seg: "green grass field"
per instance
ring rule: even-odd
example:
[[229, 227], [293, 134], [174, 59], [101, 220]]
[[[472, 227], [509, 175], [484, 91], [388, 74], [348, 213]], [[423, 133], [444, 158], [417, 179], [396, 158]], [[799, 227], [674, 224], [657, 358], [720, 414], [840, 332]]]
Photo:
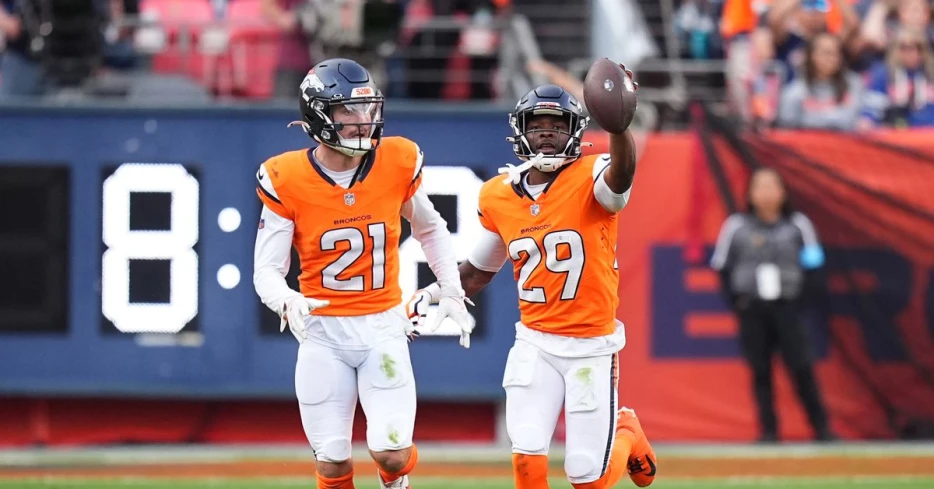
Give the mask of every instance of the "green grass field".
[[[0, 450], [0, 489], [68, 488], [133, 489], [181, 489], [208, 488], [241, 489], [315, 488], [314, 463], [304, 446], [258, 447], [123, 447], [117, 446], [98, 449]], [[760, 446], [741, 445], [658, 446], [659, 474], [651, 489], [780, 489], [840, 489], [849, 488], [896, 489], [934, 489], [934, 444], [860, 444]], [[508, 451], [499, 447], [426, 445], [420, 448], [420, 462], [412, 478], [413, 489], [513, 489]], [[375, 470], [364, 447], [358, 447], [353, 454], [356, 465], [356, 488], [377, 489]], [[551, 453], [551, 489], [573, 489], [563, 476], [563, 451], [559, 448]], [[627, 477], [614, 487], [636, 488]]]
[[[244, 478], [164, 479], [134, 478], [62, 478], [49, 477], [38, 479], [6, 480], [0, 479], [0, 489], [65, 488], [85, 489], [89, 488], [112, 489], [192, 489], [199, 488], [250, 489], [269, 489], [302, 487], [311, 488], [316, 485], [313, 478]], [[698, 479], [676, 478], [667, 480], [660, 479], [650, 487], [654, 489], [712, 489], [719, 488], [742, 489], [774, 488], [817, 489], [841, 489], [859, 487], [870, 487], [874, 489], [934, 489], [934, 478], [899, 477], [895, 478], [864, 477], [844, 478], [837, 477], [817, 478], [811, 477], [801, 478], [752, 478]], [[512, 481], [504, 478], [457, 478], [426, 477], [412, 480], [413, 488], [422, 489], [513, 489]], [[376, 488], [376, 483], [374, 478], [358, 478], [356, 486], [360, 488]], [[556, 489], [568, 489], [572, 487], [565, 480], [556, 478], [551, 480], [551, 488]], [[624, 488], [635, 488], [629, 481], [623, 481], [615, 487]]]

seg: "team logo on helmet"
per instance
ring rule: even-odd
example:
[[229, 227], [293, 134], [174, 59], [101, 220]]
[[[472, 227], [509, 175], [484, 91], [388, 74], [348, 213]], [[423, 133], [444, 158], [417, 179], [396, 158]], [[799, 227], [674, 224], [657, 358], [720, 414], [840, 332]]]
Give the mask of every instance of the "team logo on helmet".
[[300, 86], [300, 90], [303, 97], [306, 101], [310, 98], [306, 91], [310, 88], [314, 89], [317, 92], [322, 92], [326, 88], [324, 84], [313, 71], [309, 71], [309, 72], [303, 80]]

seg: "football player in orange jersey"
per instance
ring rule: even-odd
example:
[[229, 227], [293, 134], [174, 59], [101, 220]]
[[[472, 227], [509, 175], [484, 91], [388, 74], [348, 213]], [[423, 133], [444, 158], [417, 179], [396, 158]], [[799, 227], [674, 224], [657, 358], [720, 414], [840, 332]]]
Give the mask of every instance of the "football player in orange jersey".
[[[654, 481], [657, 460], [633, 410], [617, 406], [618, 353], [625, 344], [624, 326], [615, 316], [618, 305], [618, 272], [616, 264], [617, 215], [628, 203], [635, 170], [635, 147], [630, 130], [610, 135], [610, 154], [581, 156], [581, 136], [590, 119], [582, 115], [582, 106], [572, 95], [556, 85], [542, 85], [521, 98], [509, 119], [514, 136], [510, 138], [516, 155], [525, 163], [500, 170], [507, 175], [488, 180], [480, 191], [478, 215], [485, 232], [469, 259], [459, 266], [463, 288], [469, 297], [484, 287], [510, 258], [518, 288], [521, 320], [516, 325], [516, 341], [508, 356], [503, 383], [506, 393], [506, 425], [512, 445], [516, 489], [547, 489], [547, 452], [563, 405], [566, 425], [565, 471], [570, 482], [578, 489], [611, 488], [627, 471], [635, 484], [643, 488]], [[441, 297], [438, 283], [419, 291], [408, 303], [409, 317], [417, 324], [425, 317], [426, 305]]]
[[[367, 419], [367, 445], [378, 466], [380, 487], [400, 489], [409, 488], [409, 475], [418, 457], [412, 441], [417, 398], [406, 336], [415, 329], [403, 310], [399, 276], [400, 215], [410, 221], [413, 235], [421, 244], [430, 267], [439, 280], [440, 306], [434, 327], [448, 316], [462, 327], [462, 344], [466, 344], [471, 330], [449, 232], [421, 186], [423, 154], [415, 143], [402, 137], [382, 137], [384, 99], [365, 68], [349, 59], [332, 59], [317, 64], [300, 85], [301, 127], [319, 144], [309, 149], [283, 153], [264, 162], [257, 172], [257, 193], [264, 206], [255, 245], [254, 286], [263, 303], [282, 317], [281, 330], [287, 325], [300, 344], [294, 381], [304, 430], [317, 458], [317, 484], [319, 489], [352, 489], [351, 432], [358, 395]], [[300, 292], [290, 289], [285, 280], [293, 245], [301, 261]]]

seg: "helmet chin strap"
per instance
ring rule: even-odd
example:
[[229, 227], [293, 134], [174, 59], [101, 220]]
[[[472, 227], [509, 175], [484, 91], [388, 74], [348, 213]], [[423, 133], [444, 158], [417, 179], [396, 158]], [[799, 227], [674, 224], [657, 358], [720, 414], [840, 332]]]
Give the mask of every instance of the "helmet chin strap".
[[[539, 170], [546, 173], [553, 172], [574, 161], [580, 157], [578, 156], [545, 156], [540, 153], [534, 160], [534, 167]], [[593, 143], [583, 142], [580, 146], [593, 146]], [[570, 147], [570, 140], [568, 144]]]
[[517, 166], [507, 163], [506, 166], [498, 169], [498, 174], [507, 174], [503, 181], [503, 185], [515, 184], [519, 184], [523, 173], [533, 167], [543, 172], [549, 173], [556, 171], [566, 164], [575, 160], [577, 158], [567, 157], [558, 157], [550, 156], [546, 157], [543, 153], [539, 153], [534, 157]]
[[545, 172], [554, 172], [573, 159], [572, 158], [562, 157], [542, 157], [533, 165], [539, 170]]
[[[338, 136], [341, 146], [335, 146], [327, 145], [348, 156], [354, 157], [363, 155], [372, 150], [372, 141], [368, 138], [356, 138], [348, 139]], [[356, 142], [356, 147], [351, 143]], [[349, 142], [352, 144], [347, 144]]]
[[[341, 145], [331, 145], [320, 140], [310, 132], [310, 127], [305, 121], [292, 121], [286, 127], [299, 126], [317, 141], [348, 156], [353, 157], [364, 155], [372, 150], [373, 144], [371, 138], [360, 138], [346, 139], [338, 135]], [[357, 141], [357, 149], [345, 143]]]
[[[321, 140], [311, 132], [310, 125], [304, 121], [297, 120], [289, 123], [287, 127], [299, 126], [310, 136], [315, 140], [324, 145], [350, 157], [362, 156], [373, 150], [374, 145], [372, 139], [368, 137], [362, 138], [352, 138], [350, 139], [344, 138], [337, 133], [340, 145], [335, 145], [329, 144]], [[344, 125], [340, 125], [334, 128], [336, 133]], [[322, 114], [321, 114], [327, 122], [331, 120]]]
[[521, 174], [534, 166], [536, 166], [537, 162], [544, 158], [544, 154], [540, 153], [533, 158], [532, 158], [517, 166], [507, 163], [506, 166], [498, 169], [498, 174], [506, 174], [507, 176], [503, 180], [503, 185], [515, 184], [519, 184], [521, 180]]

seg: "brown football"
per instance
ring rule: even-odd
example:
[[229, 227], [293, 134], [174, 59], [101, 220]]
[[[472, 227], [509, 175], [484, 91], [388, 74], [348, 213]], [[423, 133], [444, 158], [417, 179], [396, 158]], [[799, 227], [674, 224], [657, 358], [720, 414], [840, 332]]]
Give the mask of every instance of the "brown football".
[[637, 99], [633, 83], [620, 65], [606, 58], [602, 58], [593, 63], [589, 69], [584, 82], [584, 102], [592, 119], [603, 129], [608, 132], [617, 134], [622, 133], [628, 128], [634, 117], [637, 105]]

